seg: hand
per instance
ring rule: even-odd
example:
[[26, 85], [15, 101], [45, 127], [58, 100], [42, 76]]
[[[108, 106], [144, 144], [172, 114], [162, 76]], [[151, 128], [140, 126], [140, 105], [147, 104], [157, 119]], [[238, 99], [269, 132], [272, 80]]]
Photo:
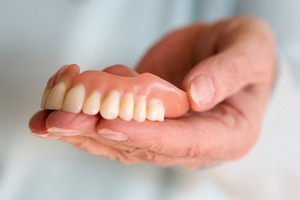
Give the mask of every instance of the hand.
[[[110, 120], [105, 120], [98, 116], [89, 116], [81, 113], [77, 114], [67, 113], [60, 111], [45, 111], [39, 112], [31, 119], [30, 126], [31, 131], [44, 138], [55, 139], [67, 142], [84, 151], [117, 160], [124, 163], [145, 162], [153, 162], [162, 166], [166, 166], [175, 164], [190, 168], [213, 164], [217, 162], [239, 158], [247, 153], [255, 143], [259, 135], [263, 112], [269, 96], [274, 76], [275, 47], [272, 31], [263, 21], [252, 17], [239, 17], [220, 21], [214, 24], [195, 24], [175, 31], [166, 36], [149, 50], [136, 68], [137, 73], [148, 72], [155, 74], [184, 89], [188, 94], [192, 110], [184, 116], [174, 119], [166, 119], [162, 122], [146, 121], [142, 123], [134, 121], [128, 122], [120, 119]], [[109, 73], [127, 76], [134, 74], [128, 69], [113, 68], [106, 69]]]

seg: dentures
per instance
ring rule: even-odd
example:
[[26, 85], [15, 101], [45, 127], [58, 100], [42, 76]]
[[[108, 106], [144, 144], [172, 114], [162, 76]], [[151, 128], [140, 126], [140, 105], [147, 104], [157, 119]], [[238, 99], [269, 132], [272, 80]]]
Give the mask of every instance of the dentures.
[[89, 115], [93, 115], [100, 114], [105, 119], [109, 120], [119, 118], [127, 121], [134, 120], [140, 122], [147, 120], [156, 121], [163, 121], [165, 117], [171, 118], [180, 116], [186, 113], [189, 108], [189, 105], [186, 93], [164, 80], [152, 74], [142, 74], [135, 77], [126, 77], [113, 75], [102, 71], [87, 71], [79, 74], [79, 68], [76, 64], [62, 69], [49, 80], [44, 92], [41, 103], [41, 109], [60, 110], [67, 112], [76, 113], [82, 112]]

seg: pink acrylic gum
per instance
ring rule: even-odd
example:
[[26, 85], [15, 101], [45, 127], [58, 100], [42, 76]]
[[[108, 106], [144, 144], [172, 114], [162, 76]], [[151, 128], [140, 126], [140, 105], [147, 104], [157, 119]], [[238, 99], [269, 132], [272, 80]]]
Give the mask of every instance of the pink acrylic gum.
[[[150, 106], [151, 102], [157, 101], [163, 105], [164, 111], [164, 117], [169, 118], [175, 118], [183, 115], [188, 111], [190, 106], [187, 93], [168, 82], [155, 75], [148, 73], [144, 73], [134, 77], [121, 76], [110, 74], [106, 72], [93, 70], [89, 71], [85, 71], [79, 74], [80, 69], [77, 65], [63, 66], [56, 74], [49, 79], [42, 98], [41, 107], [43, 109], [61, 110], [67, 98], [66, 96], [71, 96], [71, 90], [81, 91], [84, 90], [83, 94], [75, 96], [80, 96], [82, 104], [78, 103], [75, 105], [79, 105], [77, 112], [78, 111], [82, 110], [87, 99], [91, 94], [95, 95], [95, 93], [100, 94], [100, 101], [105, 101], [106, 97], [113, 94], [118, 96], [120, 102], [122, 102], [124, 96], [128, 96], [128, 94], [132, 94], [135, 108], [139, 102], [143, 101], [147, 108]], [[53, 107], [47, 108], [47, 104], [50, 98], [55, 99], [57, 104], [62, 104]], [[55, 86], [57, 91], [61, 91], [61, 97], [56, 99], [54, 90]], [[116, 102], [116, 106], [121, 105]]]

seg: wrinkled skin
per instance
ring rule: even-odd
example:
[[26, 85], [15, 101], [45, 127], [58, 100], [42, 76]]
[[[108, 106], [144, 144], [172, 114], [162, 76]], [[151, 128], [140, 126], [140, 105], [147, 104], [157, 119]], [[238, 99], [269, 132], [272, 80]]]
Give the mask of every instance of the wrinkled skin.
[[[190, 112], [180, 118], [172, 119], [166, 119], [162, 122], [146, 121], [142, 123], [134, 121], [128, 122], [120, 119], [106, 120], [97, 115], [91, 116], [80, 113], [76, 114], [59, 111], [40, 111], [34, 115], [29, 124], [31, 131], [42, 138], [59, 140], [69, 143], [82, 150], [93, 154], [117, 160], [123, 163], [152, 162], [161, 166], [178, 165], [188, 168], [193, 168], [213, 164], [217, 162], [236, 159], [244, 155], [253, 147], [259, 136], [263, 112], [268, 99], [274, 78], [275, 44], [272, 32], [268, 26], [261, 20], [253, 17], [244, 16], [223, 20], [213, 24], [194, 24], [172, 32], [155, 44], [145, 55], [136, 68], [137, 73], [149, 72], [157, 75], [188, 92], [190, 99], [191, 108]], [[191, 96], [189, 88], [191, 82], [198, 74], [206, 74], [211, 78], [214, 88], [214, 92], [211, 98], [194, 102]], [[106, 72], [126, 76], [134, 76], [136, 73], [128, 68], [117, 66], [105, 69]], [[98, 134], [98, 130], [106, 128], [123, 134], [122, 139], [115, 137], [104, 137]], [[57, 127], [74, 131], [70, 133], [56, 131], [48, 134], [47, 129]], [[195, 87], [203, 87], [203, 85], [195, 85]]]

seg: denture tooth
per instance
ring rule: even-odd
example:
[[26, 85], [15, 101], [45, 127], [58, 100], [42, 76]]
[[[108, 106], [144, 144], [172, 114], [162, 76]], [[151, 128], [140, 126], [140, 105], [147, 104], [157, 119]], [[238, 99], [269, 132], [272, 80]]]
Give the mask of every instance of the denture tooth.
[[41, 101], [41, 110], [44, 110], [46, 106], [46, 101], [48, 97], [51, 90], [48, 88], [47, 90], [47, 85], [43, 93], [43, 95]]
[[114, 119], [118, 117], [119, 113], [120, 98], [120, 94], [118, 91], [114, 90], [113, 90], [108, 93], [103, 101], [100, 109], [100, 113], [103, 118], [108, 119]]
[[164, 116], [165, 110], [162, 102], [158, 100], [154, 100], [156, 99], [152, 100], [151, 100], [147, 110], [147, 119], [153, 121], [162, 121], [164, 120]]
[[68, 91], [62, 107], [62, 110], [67, 112], [78, 113], [82, 110], [82, 108], [85, 98], [85, 90], [84, 86], [80, 84], [81, 85], [78, 85]]
[[85, 103], [83, 107], [83, 113], [91, 115], [94, 115], [98, 113], [100, 109], [101, 96], [99, 92], [96, 91], [92, 93], [88, 98]]
[[139, 122], [141, 122], [145, 121], [146, 117], [146, 101], [144, 97], [139, 97], [136, 102], [134, 109], [134, 115], [133, 119]]
[[133, 94], [131, 93], [126, 93], [123, 97], [123, 99], [120, 106], [120, 110], [119, 117], [124, 120], [127, 121], [128, 121], [132, 120], [133, 116], [134, 108], [134, 103]]
[[59, 82], [58, 84], [54, 86], [52, 90], [50, 92], [46, 102], [46, 109], [59, 110], [61, 109], [64, 98], [66, 91], [66, 86], [64, 82]]

